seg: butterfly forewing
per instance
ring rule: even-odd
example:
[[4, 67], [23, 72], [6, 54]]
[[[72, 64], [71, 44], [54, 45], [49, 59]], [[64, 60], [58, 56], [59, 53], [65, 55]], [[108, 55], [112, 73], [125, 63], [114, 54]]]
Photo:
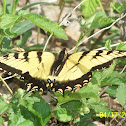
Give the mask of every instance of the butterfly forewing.
[[[47, 78], [49, 76], [51, 67], [55, 59], [55, 56], [51, 53], [47, 52], [41, 53], [42, 54], [40, 55], [38, 54], [41, 54], [37, 52], [37, 51], [33, 51], [29, 52], [24, 52], [8, 54], [7, 56], [0, 57], [0, 67], [1, 67], [7, 71], [13, 72], [14, 74], [14, 72], [20, 74], [24, 74], [24, 73], [28, 72], [30, 76], [34, 77], [32, 78], [42, 79], [40, 80]], [[20, 72], [18, 73], [18, 69]], [[15, 56], [16, 55], [18, 56]]]

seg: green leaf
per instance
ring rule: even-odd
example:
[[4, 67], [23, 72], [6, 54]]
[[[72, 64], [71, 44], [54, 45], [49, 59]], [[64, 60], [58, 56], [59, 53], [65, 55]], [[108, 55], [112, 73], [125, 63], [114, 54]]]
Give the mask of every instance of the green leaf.
[[9, 106], [5, 101], [0, 100], [0, 114], [4, 113], [6, 110], [7, 112], [7, 110]]
[[43, 125], [47, 125], [46, 124], [49, 120], [51, 117], [51, 112], [49, 104], [48, 104], [42, 99], [41, 98], [40, 102], [34, 103], [33, 108], [36, 112], [37, 113], [39, 114], [42, 119]]
[[98, 0], [86, 0], [86, 2], [85, 0], [81, 6], [81, 8], [83, 16], [87, 17], [88, 18], [92, 16], [96, 11], [96, 9], [99, 5], [99, 4]]
[[70, 116], [66, 109], [59, 106], [60, 107], [56, 107], [56, 111], [54, 111], [54, 114], [58, 120], [65, 122], [71, 121], [73, 118], [73, 116], [71, 114]]
[[[103, 112], [105, 112], [109, 114], [111, 111], [111, 110], [107, 108], [107, 103], [101, 100], [99, 102], [94, 99], [89, 99], [88, 102], [88, 104], [87, 104], [89, 108], [94, 110], [98, 116], [100, 113], [101, 112], [105, 113]], [[110, 118], [111, 115], [112, 114], [108, 115]]]
[[5, 123], [4, 122], [4, 120], [1, 116], [0, 118], [0, 125], [3, 126], [1, 124]]
[[116, 48], [116, 50], [126, 50], [126, 44], [124, 43], [120, 43]]
[[104, 92], [106, 92], [111, 96], [115, 98], [116, 96], [116, 94], [117, 90], [115, 90], [119, 87], [117, 86], [111, 86]]
[[66, 35], [65, 34], [64, 30], [56, 23], [48, 19], [47, 19], [43, 16], [31, 13], [23, 15], [24, 18], [30, 21], [34, 24], [43, 29], [50, 32], [50, 33], [54, 33], [55, 36], [58, 37], [62, 38], [66, 40], [68, 39]]
[[75, 118], [77, 114], [80, 113], [82, 105], [82, 103], [81, 102], [76, 100], [77, 101], [71, 101], [56, 107], [54, 113], [54, 114], [59, 121], [67, 122], [71, 120], [73, 120], [74, 116]]
[[94, 29], [102, 27], [115, 21], [111, 18], [106, 16], [106, 14], [100, 11], [98, 12], [97, 12], [90, 18], [86, 21], [86, 26], [88, 27], [88, 31], [86, 32], [88, 32]]
[[11, 28], [13, 29], [11, 30], [17, 34], [17, 36], [23, 34], [24, 33], [33, 27], [35, 25], [33, 23], [27, 20], [22, 22], [21, 22], [13, 26], [15, 27]]
[[101, 86], [112, 85], [120, 85], [121, 82], [122, 84], [122, 79], [120, 74], [116, 71], [114, 71], [114, 73], [113, 71], [111, 75], [109, 74], [111, 76], [105, 77], [102, 79], [102, 83]]
[[108, 39], [105, 44], [106, 49], [108, 50], [112, 50], [111, 45], [111, 41], [112, 40]]
[[1, 17], [0, 18], [0, 28], [3, 29], [11, 28], [13, 25], [14, 27], [14, 25], [19, 18], [19, 16], [18, 15], [6, 14]]
[[[45, 47], [44, 46], [43, 44], [39, 44], [35, 45], [24, 48], [26, 50], [41, 50]], [[47, 47], [47, 49], [48, 49], [48, 48]]]
[[126, 1], [122, 1], [122, 5], [125, 11], [126, 7]]
[[110, 66], [109, 68], [103, 70], [102, 75], [102, 79], [107, 78], [109, 78], [112, 74], [115, 68], [116, 64], [116, 62], [114, 60], [113, 62]]
[[90, 29], [95, 29], [101, 27], [102, 27], [113, 22], [114, 20], [111, 18], [106, 16], [105, 13], [101, 12], [96, 12], [94, 16], [92, 18], [93, 20], [91, 24]]
[[110, 6], [119, 13], [121, 14], [124, 9], [122, 5], [120, 3], [112, 2], [111, 2]]
[[25, 46], [26, 42], [27, 44], [28, 38], [32, 35], [32, 31], [30, 30], [26, 32], [25, 32], [23, 37], [22, 40], [17, 41], [17, 46], [23, 48], [21, 47]]
[[[13, 46], [11, 42], [11, 40], [6, 37], [4, 37], [2, 41], [2, 44], [3, 48], [7, 49], [11, 49]], [[7, 51], [7, 50], [6, 49], [6, 51]]]
[[123, 107], [125, 103], [126, 105], [126, 85], [122, 84], [119, 84], [121, 85], [117, 88], [117, 92], [116, 95], [119, 102]]
[[65, 95], [64, 96], [58, 93], [59, 94], [55, 93], [55, 94], [57, 98], [59, 104], [63, 104], [70, 101], [76, 100], [80, 100], [81, 98], [81, 96], [77, 93], [76, 92], [74, 93], [68, 92], [68, 95], [67, 92], [68, 91], [65, 91]]
[[91, 85], [93, 84], [89, 82], [88, 84], [76, 92], [83, 98], [93, 98], [97, 100], [99, 100], [99, 98], [98, 93], [99, 89], [97, 85]]
[[42, 125], [41, 120], [39, 116], [32, 111], [34, 110], [29, 110], [28, 108], [21, 105], [20, 108], [21, 114], [25, 120], [29, 120], [30, 118], [30, 122], [31, 122], [36, 126], [43, 126], [43, 123]]
[[[30, 126], [34, 126], [34, 122], [33, 120], [32, 122], [33, 118], [36, 118], [31, 116], [33, 115], [28, 113], [30, 113], [27, 109], [23, 110], [21, 108], [21, 113], [19, 108], [18, 111], [15, 113], [11, 113], [9, 117], [9, 119], [8, 126], [28, 126], [26, 125]], [[25, 115], [25, 113], [27, 115], [27, 119]], [[23, 114], [21, 114], [22, 111]], [[36, 119], [37, 121], [37, 118]]]

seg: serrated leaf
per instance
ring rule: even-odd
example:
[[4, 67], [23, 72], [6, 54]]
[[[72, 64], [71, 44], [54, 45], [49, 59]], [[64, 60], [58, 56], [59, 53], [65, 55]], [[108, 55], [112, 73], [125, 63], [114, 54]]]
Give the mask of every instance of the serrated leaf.
[[108, 113], [110, 113], [111, 111], [111, 110], [107, 108], [107, 103], [101, 100], [99, 102], [94, 100], [95, 99], [89, 99], [88, 102], [88, 106], [89, 108], [94, 110], [99, 116], [100, 112], [104, 112], [102, 113], [106, 112], [107, 113], [110, 115], [107, 116], [109, 117], [112, 115]]
[[83, 16], [86, 16], [84, 17], [88, 18], [93, 14], [94, 14], [95, 11], [96, 13], [96, 9], [99, 5], [99, 4], [98, 0], [86, 0], [86, 2], [85, 0], [81, 6], [81, 8]]
[[113, 72], [116, 65], [116, 62], [114, 60], [113, 62], [109, 68], [103, 70], [102, 75], [102, 79], [106, 78], [111, 76]]
[[51, 117], [51, 112], [49, 104], [48, 104], [42, 99], [40, 99], [40, 102], [34, 103], [33, 108], [36, 112], [36, 113], [40, 114], [41, 119], [42, 117], [43, 125], [47, 125], [46, 124], [49, 120]]
[[85, 34], [86, 34], [93, 30], [97, 28], [100, 28], [105, 26], [115, 21], [116, 20], [114, 20], [111, 18], [106, 16], [106, 14], [100, 11], [97, 12], [91, 17], [87, 20], [86, 21], [86, 26], [88, 30], [87, 30]]
[[76, 100], [77, 101], [71, 101], [56, 107], [54, 113], [54, 114], [59, 121], [67, 122], [71, 120], [73, 120], [73, 118], [78, 114], [76, 113], [80, 113], [82, 104], [81, 102]]
[[22, 115], [25, 120], [29, 120], [30, 118], [30, 122], [31, 122], [36, 126], [40, 126], [38, 125], [43, 126], [41, 123], [41, 120], [39, 116], [32, 112], [32, 110], [30, 110], [27, 108], [21, 105], [20, 107], [21, 115], [21, 117]]
[[[108, 72], [108, 75], [106, 74], [107, 75], [102, 77], [102, 80], [101, 81], [102, 81], [101, 86], [106, 86], [106, 85], [120, 85], [120, 83], [122, 83], [123, 81], [122, 81], [122, 78], [121, 75], [117, 71], [113, 71], [112, 73], [110, 69], [110, 73]], [[107, 70], [106, 70], [107, 71]], [[103, 72], [104, 72], [104, 71]], [[106, 72], [107, 73], [107, 72]], [[104, 75], [104, 74], [103, 75]]]
[[126, 85], [122, 84], [117, 88], [117, 91], [116, 96], [119, 102], [123, 107], [125, 103], [126, 105]]
[[59, 106], [59, 107], [56, 108], [56, 111], [54, 111], [54, 114], [58, 120], [65, 122], [67, 122], [71, 120], [73, 120], [73, 116], [68, 114], [67, 110], [66, 109]]
[[66, 41], [68, 39], [66, 35], [65, 34], [64, 30], [56, 23], [48, 19], [43, 16], [31, 13], [28, 14], [22, 16], [24, 17], [24, 18], [30, 21], [34, 24], [45, 30], [51, 32], [49, 33], [54, 33], [55, 36], [61, 38], [65, 39]]
[[82, 98], [93, 98], [97, 100], [99, 100], [99, 98], [98, 93], [99, 89], [97, 85], [92, 85], [89, 81], [88, 85], [85, 86], [78, 91], [76, 92], [80, 95], [81, 95]]
[[90, 28], [87, 30], [91, 30], [102, 27], [115, 21], [111, 18], [106, 16], [105, 13], [101, 12], [96, 12], [88, 21], [87, 19], [87, 23], [91, 22]]
[[[28, 126], [26, 125], [30, 126], [34, 126], [34, 122], [32, 120], [31, 115], [29, 115], [30, 114], [26, 112], [28, 112], [29, 111], [24, 111], [24, 114], [27, 113], [28, 116], [30, 117], [26, 118], [25, 119], [24, 115], [23, 116], [19, 111], [15, 113], [11, 113], [11, 116], [10, 114], [9, 119], [8, 126]], [[30, 120], [29, 121], [29, 119], [30, 119]]]

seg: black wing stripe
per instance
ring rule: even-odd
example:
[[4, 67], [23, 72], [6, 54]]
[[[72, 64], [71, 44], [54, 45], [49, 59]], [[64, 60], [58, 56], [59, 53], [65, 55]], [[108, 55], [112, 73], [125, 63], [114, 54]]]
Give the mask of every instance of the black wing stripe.
[[25, 60], [28, 61], [28, 58], [29, 52], [25, 52], [23, 55]]
[[99, 50], [96, 54], [97, 55], [95, 55], [91, 58], [96, 58], [96, 56], [102, 56], [99, 54], [103, 53], [103, 50]]
[[42, 56], [41, 58], [42, 55], [42, 52], [38, 51], [37, 54], [38, 60], [39, 58], [39, 64], [42, 60]]
[[22, 73], [22, 71], [12, 67], [0, 62], [0, 67], [7, 71], [7, 72], [11, 72], [13, 74], [17, 73], [17, 74], [21, 75]]
[[87, 52], [83, 52], [83, 53], [79, 59], [78, 62], [85, 56], [89, 53], [91, 52], [89, 51], [85, 51]]
[[114, 52], [113, 51], [113, 50], [109, 51], [108, 50], [107, 55], [108, 55]]
[[17, 59], [18, 59], [19, 53], [14, 53], [14, 58]]

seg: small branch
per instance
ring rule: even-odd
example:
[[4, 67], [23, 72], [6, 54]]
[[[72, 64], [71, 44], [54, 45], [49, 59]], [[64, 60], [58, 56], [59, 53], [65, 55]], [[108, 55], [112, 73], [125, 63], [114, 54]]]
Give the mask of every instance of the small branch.
[[4, 81], [17, 76], [17, 75], [14, 74], [14, 75], [7, 77], [3, 79]]
[[[74, 11], [86, 0], [84, 0], [76, 6], [73, 10], [68, 13], [66, 17], [65, 17], [59, 25], [60, 26], [61, 26], [65, 23], [63, 22], [67, 22], [66, 21], [72, 14]], [[46, 48], [48, 44], [51, 37], [52, 37], [53, 33], [49, 36], [49, 37], [44, 47], [43, 51], [45, 51]]]
[[99, 93], [99, 97], [110, 87], [108, 86], [107, 86]]
[[126, 68], [126, 64], [120, 73], [121, 75], [123, 73]]
[[116, 126], [122, 126], [124, 122], [125, 120], [126, 122], [126, 117], [124, 118], [119, 122], [118, 123]]
[[[121, 43], [117, 43], [117, 44], [110, 45], [110, 47], [114, 47], [119, 45]], [[94, 50], [104, 50], [106, 48], [104, 47], [100, 48]], [[126, 40], [125, 42], [122, 42], [126, 44]]]
[[[86, 41], [93, 37], [101, 32], [110, 28], [114, 25], [120, 20], [126, 16], [126, 14], [123, 15], [114, 22], [109, 26], [100, 30], [89, 37], [84, 40], [81, 41], [78, 45], [78, 46], [82, 44]], [[67, 52], [69, 52], [73, 51], [75, 48], [76, 47], [72, 48], [72, 49]]]
[[12, 96], [13, 94], [13, 93], [9, 86], [8, 85], [3, 79], [0, 75], [0, 79], [6, 87], [10, 93]]
[[43, 51], [45, 51], [46, 48], [48, 44], [51, 37], [52, 37], [53, 33], [52, 33], [47, 40], [44, 47]]

